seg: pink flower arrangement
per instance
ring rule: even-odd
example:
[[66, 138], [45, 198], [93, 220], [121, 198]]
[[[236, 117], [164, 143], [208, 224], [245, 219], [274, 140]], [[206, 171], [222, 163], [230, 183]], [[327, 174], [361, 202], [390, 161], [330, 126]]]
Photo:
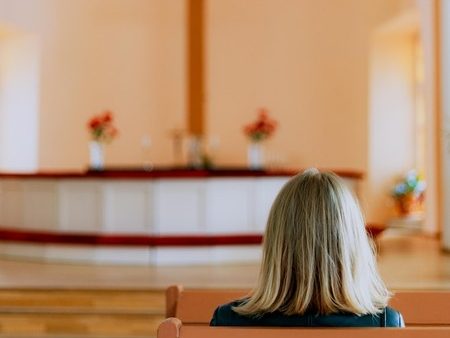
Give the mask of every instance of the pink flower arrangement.
[[244, 133], [254, 142], [259, 142], [264, 140], [268, 138], [273, 135], [277, 127], [277, 122], [269, 117], [267, 109], [261, 108], [258, 112], [258, 118], [253, 122], [244, 126]]
[[99, 142], [111, 142], [118, 134], [118, 129], [114, 126], [113, 115], [110, 111], [104, 111], [104, 112], [91, 118], [88, 122], [88, 129], [91, 135], [92, 140]]

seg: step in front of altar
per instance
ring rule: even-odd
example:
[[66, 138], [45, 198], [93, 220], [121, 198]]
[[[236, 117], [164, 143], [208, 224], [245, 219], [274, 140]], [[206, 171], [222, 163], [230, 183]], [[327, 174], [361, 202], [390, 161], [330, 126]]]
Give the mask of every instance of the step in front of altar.
[[57, 262], [100, 264], [173, 266], [230, 263], [251, 263], [258, 262], [261, 256], [261, 247], [258, 245], [230, 245], [197, 246], [156, 247], [152, 248], [123, 246], [106, 247], [91, 245], [66, 245], [34, 243], [4, 242], [0, 242], [0, 255], [4, 257], [8, 257], [33, 260], [40, 260]]

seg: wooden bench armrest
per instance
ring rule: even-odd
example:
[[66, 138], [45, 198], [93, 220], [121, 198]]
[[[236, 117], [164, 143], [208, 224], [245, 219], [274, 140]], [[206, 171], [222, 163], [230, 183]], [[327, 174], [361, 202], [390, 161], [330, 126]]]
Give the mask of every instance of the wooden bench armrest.
[[170, 285], [166, 290], [165, 297], [166, 295], [166, 318], [175, 317], [177, 309], [178, 303], [181, 293], [184, 289], [182, 285]]
[[160, 338], [179, 338], [180, 336], [180, 330], [182, 326], [182, 321], [177, 318], [172, 317], [164, 320], [159, 326], [157, 330], [157, 337]]

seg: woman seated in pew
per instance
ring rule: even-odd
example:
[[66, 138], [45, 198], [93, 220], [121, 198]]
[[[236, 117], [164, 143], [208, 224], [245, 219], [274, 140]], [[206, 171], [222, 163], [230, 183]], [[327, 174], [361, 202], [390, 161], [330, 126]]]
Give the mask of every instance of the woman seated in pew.
[[402, 314], [387, 306], [390, 294], [378, 273], [372, 247], [367, 235], [362, 215], [355, 198], [339, 177], [332, 173], [320, 172], [316, 169], [309, 169], [293, 178], [285, 184], [272, 205], [264, 238], [263, 253], [259, 279], [256, 287], [248, 297], [218, 307], [215, 312], [211, 321], [210, 326], [281, 326], [404, 327]]

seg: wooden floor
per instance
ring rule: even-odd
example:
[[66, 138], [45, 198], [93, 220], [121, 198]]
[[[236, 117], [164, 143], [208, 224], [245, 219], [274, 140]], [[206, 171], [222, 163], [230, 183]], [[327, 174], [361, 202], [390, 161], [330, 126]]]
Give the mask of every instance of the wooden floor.
[[[155, 335], [157, 325], [164, 316], [164, 289], [171, 284], [182, 284], [188, 287], [210, 287], [249, 288], [253, 286], [257, 277], [258, 265], [185, 266], [173, 267], [109, 266], [77, 265], [59, 264], [3, 259], [0, 262], [0, 337], [151, 337]], [[428, 237], [415, 234], [392, 232], [384, 234], [379, 243], [379, 269], [388, 286], [393, 289], [450, 289], [450, 254], [442, 253], [438, 240]]]
[[391, 289], [450, 289], [450, 253], [442, 251], [441, 246], [438, 240], [430, 237], [415, 235], [404, 235], [394, 232], [391, 234], [386, 234], [380, 241], [380, 247], [378, 257], [378, 266], [384, 280]]
[[[7, 259], [0, 259], [0, 288], [91, 289], [164, 289], [169, 285], [179, 283], [189, 287], [250, 287], [254, 285], [258, 271], [258, 264], [236, 265], [196, 266], [165, 267], [80, 265], [48, 263]], [[379, 242], [379, 270], [390, 288], [450, 288], [450, 254], [445, 254], [441, 251], [438, 240], [429, 237], [394, 232], [383, 235]]]

